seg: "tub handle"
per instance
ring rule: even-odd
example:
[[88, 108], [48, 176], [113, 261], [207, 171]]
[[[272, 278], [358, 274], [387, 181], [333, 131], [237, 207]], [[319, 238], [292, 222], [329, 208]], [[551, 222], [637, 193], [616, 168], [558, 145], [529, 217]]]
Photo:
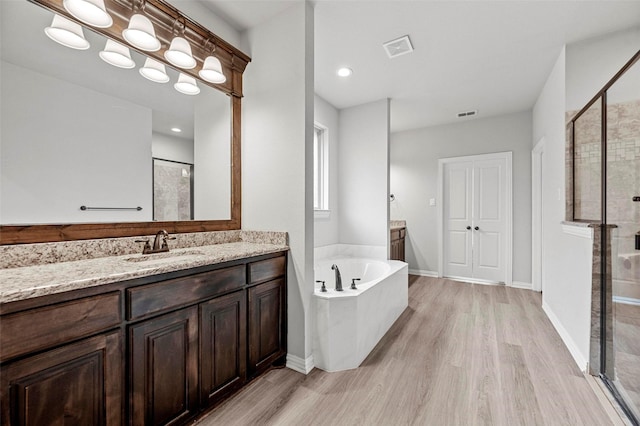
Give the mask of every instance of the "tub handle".
[[321, 283], [322, 284], [321, 289], [320, 291], [323, 292], [327, 292], [325, 284], [325, 281], [318, 280], [314, 281], [317, 283]]
[[362, 280], [359, 278], [353, 278], [352, 281], [351, 286], [350, 288], [354, 290], [357, 290], [356, 283], [354, 282]]

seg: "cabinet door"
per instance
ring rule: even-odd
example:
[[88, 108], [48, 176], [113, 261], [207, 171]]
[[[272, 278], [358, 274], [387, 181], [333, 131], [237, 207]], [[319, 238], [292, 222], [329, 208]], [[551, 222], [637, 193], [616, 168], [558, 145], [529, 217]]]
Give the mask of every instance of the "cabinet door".
[[2, 415], [0, 423], [7, 425], [36, 425], [53, 424], [76, 425], [121, 425], [123, 421], [123, 389], [122, 348], [120, 332], [114, 332], [87, 339], [36, 355], [4, 366], [1, 370], [1, 383], [0, 398], [2, 402]]
[[252, 375], [258, 374], [263, 371], [279, 358], [286, 354], [286, 320], [285, 316], [286, 308], [286, 302], [285, 283], [284, 279], [277, 279], [249, 288], [248, 300], [249, 310], [249, 329], [248, 333], [249, 339], [249, 368]]
[[213, 405], [243, 385], [246, 377], [246, 291], [240, 291], [200, 304], [200, 348], [201, 370], [201, 405], [206, 406]]
[[198, 363], [198, 312], [197, 307], [192, 307], [136, 324], [129, 327], [130, 361], [130, 424], [135, 425], [157, 425], [183, 422], [197, 413], [198, 405], [197, 385]]

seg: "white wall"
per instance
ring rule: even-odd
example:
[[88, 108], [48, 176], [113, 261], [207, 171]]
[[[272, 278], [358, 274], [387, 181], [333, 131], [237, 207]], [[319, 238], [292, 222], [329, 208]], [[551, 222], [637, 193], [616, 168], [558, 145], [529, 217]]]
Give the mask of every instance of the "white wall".
[[152, 154], [154, 158], [192, 164], [194, 160], [193, 148], [193, 140], [181, 138], [156, 132], [152, 132]]
[[184, 14], [200, 24], [214, 33], [219, 37], [236, 47], [241, 46], [242, 40], [241, 34], [231, 25], [222, 18], [218, 16], [209, 9], [200, 1], [186, 0], [171, 0], [170, 3], [180, 10]]
[[317, 95], [314, 96], [314, 121], [327, 128], [329, 163], [329, 205], [330, 213], [329, 217], [315, 218], [314, 241], [314, 246], [319, 247], [339, 243], [339, 184], [338, 152], [339, 142], [338, 138], [339, 128], [339, 111], [325, 100]]
[[346, 244], [381, 246], [387, 246], [389, 237], [388, 225], [389, 219], [388, 197], [389, 193], [389, 175], [387, 171], [389, 166], [389, 99], [370, 103], [340, 110], [339, 145], [338, 151], [339, 175], [339, 203], [340, 209], [339, 232], [340, 242]]
[[591, 264], [591, 240], [563, 233], [561, 224], [565, 217], [565, 55], [564, 48], [558, 58], [533, 109], [533, 145], [544, 137], [545, 144], [542, 162], [542, 187], [543, 209], [542, 218], [543, 238], [542, 273], [543, 307], [574, 357], [578, 365], [584, 370], [589, 356]]
[[437, 270], [438, 255], [437, 238], [437, 206], [430, 206], [428, 200], [437, 196], [438, 159], [444, 158], [509, 151], [513, 152], [513, 277], [515, 284], [526, 285], [531, 284], [531, 168], [530, 164], [531, 136], [531, 112], [522, 112], [503, 116], [471, 120], [465, 122], [394, 133], [391, 138], [391, 191], [395, 196], [395, 201], [391, 202], [391, 219], [407, 220], [406, 258], [410, 269], [425, 274], [434, 274]]
[[[52, 223], [138, 221], [152, 221], [151, 127], [153, 114], [150, 109], [67, 82], [7, 63], [3, 61], [1, 78], [2, 94], [1, 139], [2, 165], [1, 222], [5, 224], [28, 223]], [[80, 205], [104, 207], [143, 207], [143, 211], [80, 211]], [[24, 164], [30, 164], [27, 174]]]
[[231, 215], [231, 110], [230, 99], [226, 96], [221, 96], [215, 91], [203, 91], [195, 98], [194, 117], [194, 219], [199, 220], [222, 219], [230, 219]]
[[591, 39], [568, 45], [566, 49], [566, 111], [574, 111], [582, 109], [604, 86], [640, 48], [640, 27], [633, 29], [614, 33], [607, 36]]
[[296, 3], [277, 16], [247, 31], [245, 44], [249, 46], [252, 59], [244, 75], [242, 170], [243, 177], [242, 200], [243, 229], [286, 231], [289, 235], [290, 255], [288, 270], [288, 353], [299, 361], [306, 362], [311, 356], [313, 273], [313, 149], [313, 8], [306, 3]]

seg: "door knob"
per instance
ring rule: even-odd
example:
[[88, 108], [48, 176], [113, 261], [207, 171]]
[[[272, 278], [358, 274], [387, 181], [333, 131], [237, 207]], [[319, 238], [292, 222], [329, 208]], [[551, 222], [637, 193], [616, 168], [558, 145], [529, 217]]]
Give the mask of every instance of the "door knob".
[[467, 230], [471, 230], [471, 226], [467, 226], [466, 228]]
[[473, 228], [477, 231], [480, 229], [478, 228], [480, 227], [476, 226]]

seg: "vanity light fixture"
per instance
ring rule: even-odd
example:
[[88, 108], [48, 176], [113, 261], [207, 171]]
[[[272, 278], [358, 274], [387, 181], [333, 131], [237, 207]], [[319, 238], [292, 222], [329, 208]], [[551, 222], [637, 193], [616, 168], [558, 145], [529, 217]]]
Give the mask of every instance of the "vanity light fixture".
[[125, 40], [135, 47], [145, 51], [155, 52], [159, 50], [161, 46], [160, 41], [156, 37], [154, 28], [152, 22], [144, 15], [137, 13], [132, 16], [129, 23], [128, 28], [124, 29], [122, 33]]
[[165, 59], [175, 66], [185, 69], [191, 69], [196, 67], [196, 61], [192, 55], [191, 46], [185, 38], [181, 37], [175, 37], [171, 42], [170, 47], [164, 54]]
[[51, 26], [45, 28], [44, 30], [47, 36], [54, 41], [66, 47], [81, 50], [85, 50], [89, 48], [90, 44], [84, 37], [82, 27], [78, 24], [62, 16], [55, 13]]
[[166, 72], [165, 65], [151, 58], [147, 58], [143, 67], [139, 71], [141, 75], [151, 81], [159, 83], [164, 83], [169, 82], [170, 78]]
[[343, 68], [338, 69], [337, 74], [338, 76], [343, 77], [348, 77], [352, 75], [353, 74], [353, 70], [352, 69], [347, 67], [343, 67]]
[[196, 95], [200, 93], [200, 89], [197, 85], [196, 80], [192, 77], [182, 73], [180, 73], [179, 76], [178, 81], [174, 84], [174, 88], [181, 93], [188, 95]]
[[109, 28], [113, 23], [112, 17], [108, 14], [103, 0], [64, 0], [63, 3], [64, 8], [73, 16], [84, 23], [100, 28]]
[[130, 69], [135, 67], [135, 62], [131, 59], [130, 50], [125, 46], [113, 40], [108, 39], [105, 46], [104, 50], [99, 52], [100, 58], [112, 65], [121, 68]]
[[205, 60], [202, 68], [199, 72], [199, 75], [202, 79], [211, 83], [220, 84], [226, 82], [226, 77], [222, 71], [222, 67], [220, 61], [217, 57], [212, 56], [208, 56]]

